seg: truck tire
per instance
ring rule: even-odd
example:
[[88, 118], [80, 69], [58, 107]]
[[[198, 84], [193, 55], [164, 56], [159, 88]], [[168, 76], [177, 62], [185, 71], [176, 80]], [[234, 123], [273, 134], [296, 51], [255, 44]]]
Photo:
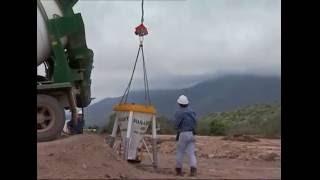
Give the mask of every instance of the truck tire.
[[51, 96], [46, 95], [42, 94], [38, 94], [37, 97], [37, 141], [41, 142], [44, 141], [50, 141], [55, 139], [59, 137], [60, 136], [64, 126], [65, 122], [65, 114], [64, 109], [59, 103], [57, 99]]

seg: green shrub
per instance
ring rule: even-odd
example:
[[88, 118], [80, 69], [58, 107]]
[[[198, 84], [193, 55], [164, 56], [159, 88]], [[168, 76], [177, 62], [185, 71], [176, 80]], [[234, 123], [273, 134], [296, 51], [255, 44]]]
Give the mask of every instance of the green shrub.
[[274, 104], [270, 105], [256, 105], [237, 109], [233, 111], [221, 113], [214, 113], [200, 119], [199, 121], [198, 134], [203, 135], [209, 135], [207, 134], [216, 135], [230, 135], [239, 134], [256, 135], [260, 135], [266, 137], [279, 137], [281, 133], [281, 106], [278, 104]]
[[222, 121], [217, 119], [218, 120], [212, 120], [210, 124], [210, 134], [213, 135], [225, 135], [227, 127], [227, 124], [226, 123]]
[[[159, 116], [161, 117], [157, 117], [157, 127], [161, 128], [160, 129], [158, 132], [158, 134], [175, 134], [176, 132], [174, 128], [174, 124], [171, 122], [170, 121], [170, 120], [163, 116]], [[148, 128], [151, 129], [151, 128], [152, 127]]]

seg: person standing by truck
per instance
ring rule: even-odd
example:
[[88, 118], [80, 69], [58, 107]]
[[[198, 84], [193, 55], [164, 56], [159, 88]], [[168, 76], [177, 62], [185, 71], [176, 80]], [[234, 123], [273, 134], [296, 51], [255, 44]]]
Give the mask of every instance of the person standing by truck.
[[177, 100], [178, 105], [178, 109], [175, 113], [174, 118], [175, 129], [177, 130], [177, 139], [176, 137], [177, 142], [176, 165], [176, 174], [181, 176], [182, 174], [182, 169], [183, 159], [186, 152], [189, 157], [190, 173], [191, 176], [196, 176], [197, 170], [197, 162], [195, 154], [195, 130], [197, 123], [196, 114], [189, 106], [189, 102], [188, 98], [184, 95], [181, 95]]
[[64, 129], [64, 133], [72, 135], [77, 134], [83, 134], [83, 128], [85, 123], [83, 113], [80, 109], [80, 111], [78, 111], [77, 123], [75, 125], [74, 122], [71, 120], [70, 119], [67, 123], [66, 121], [66, 125]]

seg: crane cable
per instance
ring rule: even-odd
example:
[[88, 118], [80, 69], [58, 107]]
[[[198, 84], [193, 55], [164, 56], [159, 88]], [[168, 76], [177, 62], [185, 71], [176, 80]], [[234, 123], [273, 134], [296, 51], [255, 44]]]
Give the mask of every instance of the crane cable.
[[141, 7], [142, 13], [141, 20], [141, 24], [143, 24], [144, 20], [144, 0], [142, 0]]
[[149, 91], [149, 87], [147, 73], [145, 59], [143, 48], [143, 42], [144, 38], [143, 37], [148, 34], [147, 30], [144, 26], [143, 24], [144, 20], [144, 0], [142, 0], [141, 7], [142, 14], [141, 19], [141, 23], [137, 28], [136, 26], [136, 30], [135, 34], [139, 36], [139, 40], [140, 42], [139, 47], [135, 61], [132, 73], [127, 87], [120, 101], [120, 105], [122, 103], [126, 103], [129, 95], [130, 89], [135, 71], [136, 69], [137, 62], [141, 51], [143, 64], [144, 85], [145, 98], [145, 102], [149, 104], [147, 105], [151, 105], [151, 100]]

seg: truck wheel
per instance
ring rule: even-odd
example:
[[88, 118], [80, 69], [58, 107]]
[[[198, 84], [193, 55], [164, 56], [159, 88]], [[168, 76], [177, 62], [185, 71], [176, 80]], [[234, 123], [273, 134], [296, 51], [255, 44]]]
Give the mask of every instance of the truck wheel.
[[41, 94], [37, 95], [37, 141], [50, 141], [56, 139], [61, 133], [63, 129], [65, 122], [65, 115], [64, 110], [63, 108], [55, 98], [47, 95], [46, 95]]

